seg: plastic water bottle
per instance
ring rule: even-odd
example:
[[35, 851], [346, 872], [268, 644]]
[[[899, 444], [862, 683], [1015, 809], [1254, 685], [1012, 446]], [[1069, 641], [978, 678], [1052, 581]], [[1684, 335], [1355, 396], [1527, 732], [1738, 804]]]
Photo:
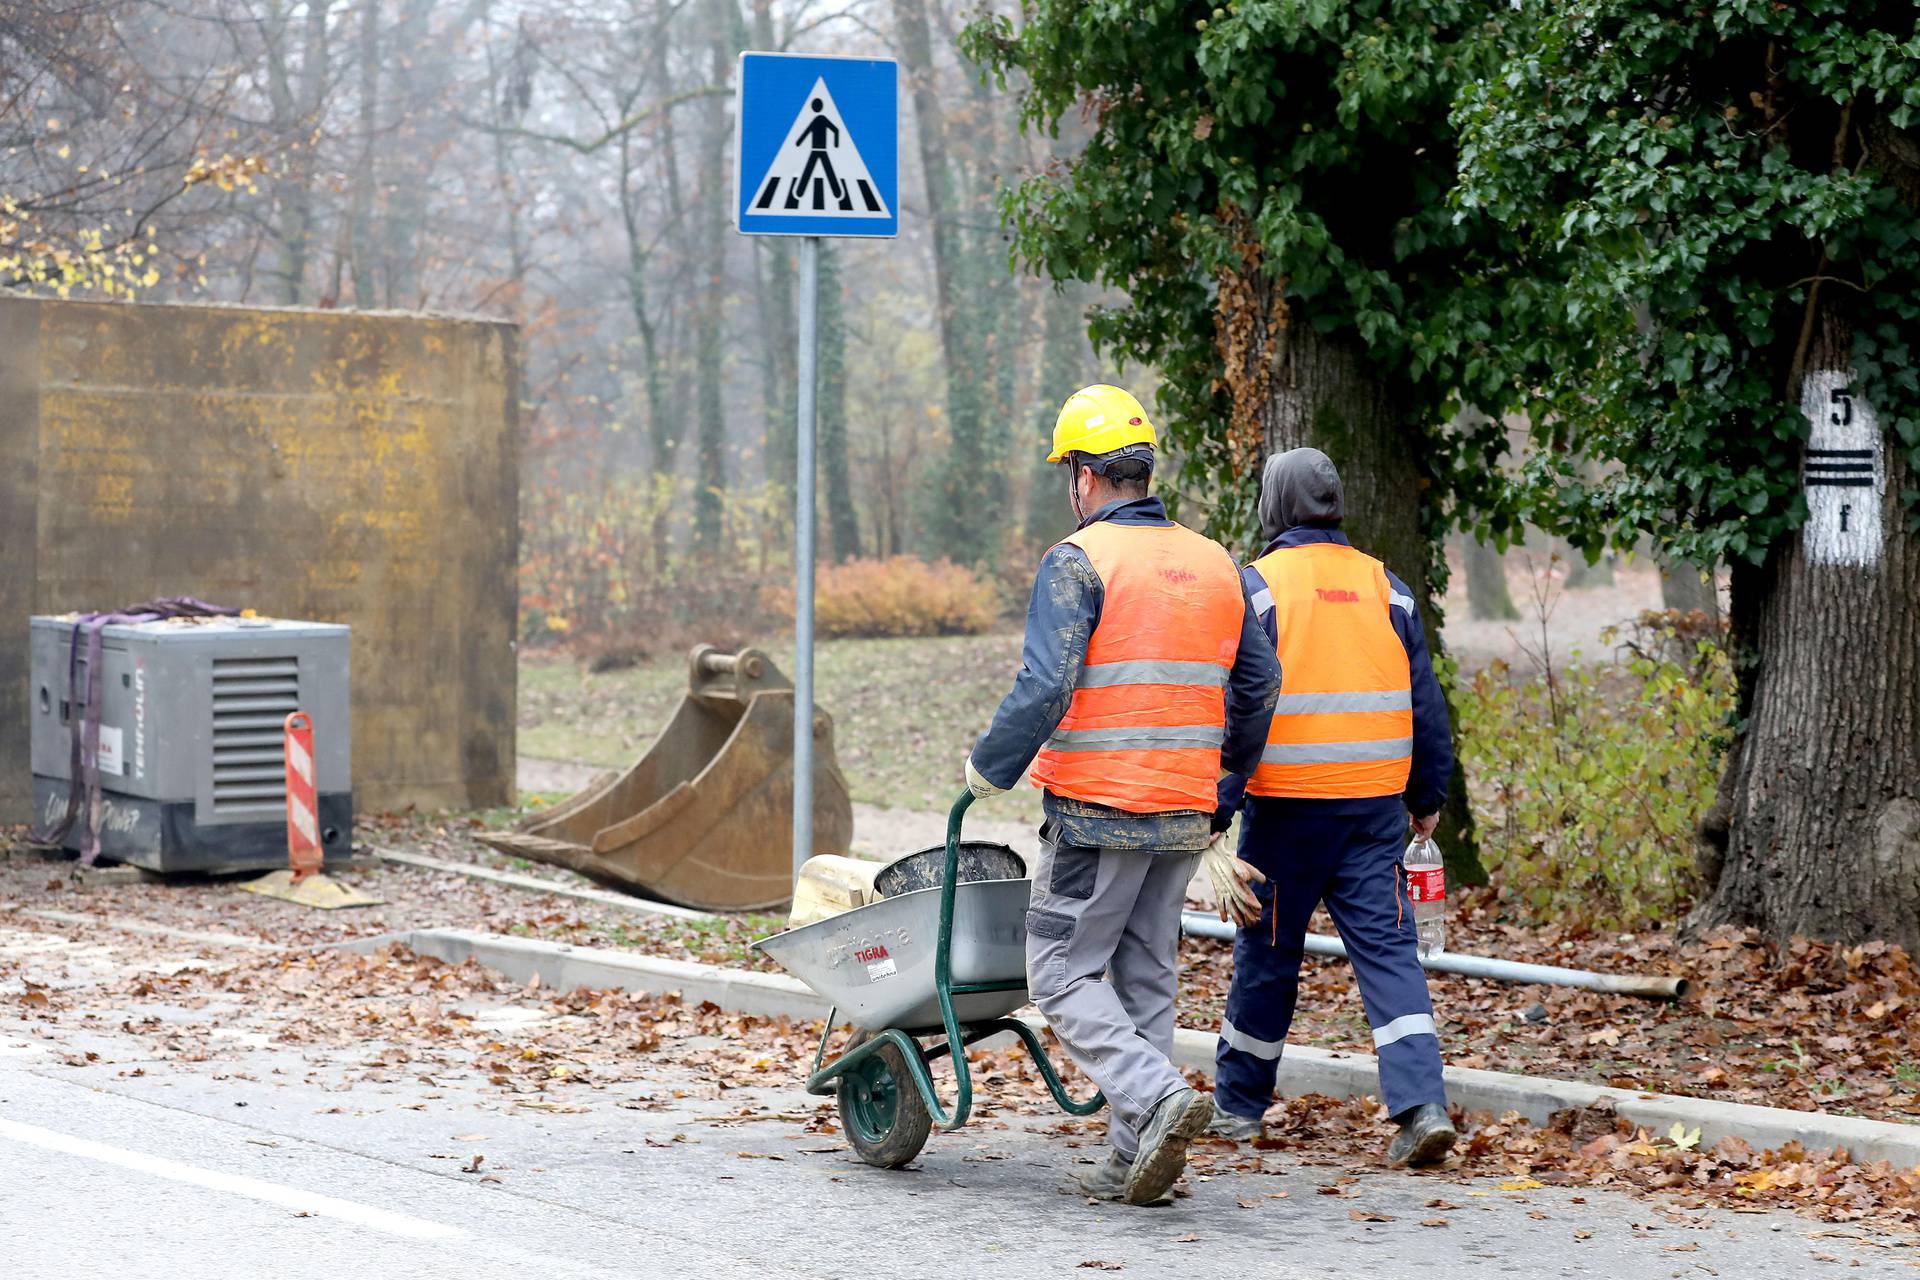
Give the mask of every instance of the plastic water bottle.
[[1442, 855], [1431, 839], [1415, 838], [1407, 847], [1403, 860], [1407, 881], [1407, 895], [1412, 904], [1418, 956], [1424, 959], [1444, 951], [1446, 915], [1445, 873]]

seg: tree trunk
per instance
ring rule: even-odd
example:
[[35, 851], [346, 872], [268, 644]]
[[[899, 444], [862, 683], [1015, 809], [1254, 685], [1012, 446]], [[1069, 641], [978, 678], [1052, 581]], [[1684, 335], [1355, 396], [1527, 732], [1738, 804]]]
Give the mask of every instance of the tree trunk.
[[893, 0], [899, 52], [910, 82], [932, 242], [936, 313], [943, 355], [948, 461], [933, 473], [923, 527], [931, 550], [974, 565], [994, 562], [1001, 547], [1001, 527], [978, 513], [1003, 510], [1006, 498], [1004, 466], [1006, 363], [995, 344], [1011, 278], [1001, 253], [980, 244], [970, 249], [961, 222], [972, 215], [991, 225], [991, 211], [962, 209], [944, 104], [954, 84], [935, 67], [926, 0]]
[[[350, 235], [354, 305], [364, 310], [377, 306], [373, 216], [374, 194], [377, 189], [378, 131], [380, 84], [380, 0], [362, 0], [359, 16], [357, 117], [360, 136], [360, 158], [352, 180]], [[497, 109], [497, 80], [493, 73], [492, 49], [488, 44], [489, 89]], [[496, 148], [502, 144], [496, 136]]]
[[1611, 552], [1604, 553], [1596, 560], [1589, 562], [1584, 552], [1566, 544], [1561, 544], [1559, 551], [1567, 568], [1565, 587], [1571, 590], [1614, 586], [1615, 574], [1614, 556]]
[[276, 187], [279, 198], [277, 235], [280, 241], [280, 302], [293, 306], [308, 300], [306, 280], [315, 218], [313, 190], [323, 102], [330, 83], [328, 6], [314, 4], [305, 11], [297, 84], [287, 64], [285, 26], [277, 20], [266, 28], [269, 93], [275, 129], [292, 157]]
[[1697, 611], [1716, 621], [1721, 617], [1717, 591], [1712, 574], [1689, 562], [1661, 557], [1655, 557], [1661, 578], [1662, 607], [1685, 614]]
[[[726, 484], [723, 367], [723, 313], [726, 290], [725, 255], [727, 240], [725, 205], [725, 163], [731, 123], [729, 109], [718, 100], [711, 106], [707, 130], [702, 140], [699, 211], [702, 219], [701, 254], [695, 327], [695, 360], [698, 449], [697, 488], [694, 499], [694, 539], [696, 547], [710, 555], [718, 552], [723, 537], [724, 489]], [[740, 16], [732, 0], [714, 0], [710, 7], [711, 76], [718, 86], [729, 82], [734, 58], [734, 28]]]
[[1505, 572], [1504, 554], [1469, 534], [1462, 541], [1470, 617], [1477, 620], [1510, 621], [1518, 619], [1520, 615], [1511, 595]]
[[451, 78], [452, 54], [471, 15], [452, 10], [458, 17], [445, 29], [435, 30], [436, 0], [403, 0], [389, 35], [391, 47], [405, 52], [403, 91], [389, 96], [395, 107], [383, 136], [386, 201], [381, 226], [384, 305], [414, 309], [425, 304], [420, 258], [422, 235], [428, 230], [433, 154], [423, 135], [430, 129], [432, 107]]
[[1920, 953], [1920, 540], [1909, 530], [1900, 495], [1920, 482], [1907, 466], [1900, 446], [1853, 388], [1846, 325], [1830, 304], [1821, 305], [1803, 368], [1800, 405], [1812, 424], [1806, 492], [1810, 514], [1805, 528], [1777, 545], [1762, 566], [1735, 565], [1733, 640], [1753, 660], [1742, 686], [1742, 729], [1702, 834], [1709, 847], [1703, 861], [1718, 879], [1692, 924], [1753, 923], [1778, 940], [1797, 933], [1846, 942], [1885, 938]]
[[[792, 489], [796, 464], [797, 370], [797, 326], [794, 254], [788, 241], [782, 237], [756, 237], [755, 249], [765, 269], [763, 289], [759, 291], [760, 315], [768, 356], [763, 394], [767, 423], [764, 457], [767, 478], [787, 491]], [[752, 30], [755, 49], [774, 51], [781, 47], [776, 36], [771, 0], [754, 0]]]
[[1065, 281], [1048, 292], [1043, 302], [1039, 387], [1034, 410], [1034, 430], [1026, 447], [1033, 450], [1025, 527], [1028, 542], [1045, 547], [1072, 533], [1074, 524], [1060, 467], [1044, 461], [1051, 447], [1052, 431], [1061, 403], [1085, 381], [1084, 370], [1090, 365], [1081, 286]]
[[846, 405], [846, 341], [839, 254], [831, 241], [821, 247], [819, 270], [819, 309], [818, 410], [819, 450], [831, 555], [835, 561], [844, 561], [860, 555], [858, 519], [851, 492]]
[[[1255, 292], [1256, 311], [1273, 319], [1248, 351], [1268, 351], [1271, 362], [1264, 375], [1266, 393], [1257, 409], [1260, 437], [1269, 452], [1310, 445], [1324, 451], [1340, 470], [1347, 514], [1342, 527], [1356, 546], [1383, 561], [1411, 587], [1420, 607], [1431, 653], [1438, 659], [1443, 653], [1433, 575], [1437, 549], [1422, 498], [1427, 486], [1420, 465], [1422, 436], [1393, 380], [1368, 366], [1359, 347], [1338, 336], [1323, 335], [1274, 295], [1263, 274], [1248, 282]], [[1463, 770], [1456, 766], [1436, 840], [1444, 850], [1449, 876], [1457, 883], [1484, 884], [1488, 877], [1477, 856]], [[1245, 386], [1246, 368], [1230, 371], [1228, 382]]]

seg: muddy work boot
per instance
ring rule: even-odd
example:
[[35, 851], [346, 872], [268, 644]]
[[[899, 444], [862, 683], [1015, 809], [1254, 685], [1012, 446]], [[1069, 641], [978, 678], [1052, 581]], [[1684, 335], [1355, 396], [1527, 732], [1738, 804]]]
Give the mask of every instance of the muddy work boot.
[[1126, 1180], [1124, 1199], [1133, 1205], [1149, 1205], [1162, 1198], [1184, 1171], [1187, 1147], [1191, 1141], [1205, 1131], [1213, 1116], [1212, 1099], [1190, 1088], [1182, 1088], [1161, 1101], [1149, 1114], [1141, 1130], [1139, 1152]]
[[1396, 1167], [1404, 1165], [1421, 1166], [1434, 1164], [1443, 1160], [1454, 1145], [1458, 1135], [1449, 1118], [1445, 1104], [1429, 1103], [1412, 1108], [1395, 1118], [1401, 1130], [1391, 1142], [1388, 1151], [1389, 1163]]
[[[1116, 1151], [1109, 1150], [1107, 1157], [1091, 1169], [1082, 1171], [1075, 1176], [1075, 1181], [1084, 1194], [1095, 1199], [1116, 1201], [1124, 1199], [1127, 1178], [1134, 1162]], [[1158, 1204], [1171, 1203], [1172, 1195], [1165, 1195], [1152, 1203]]]
[[1216, 1106], [1214, 1118], [1207, 1130], [1209, 1135], [1239, 1142], [1251, 1141], [1264, 1136], [1264, 1119], [1243, 1116], [1221, 1110]]

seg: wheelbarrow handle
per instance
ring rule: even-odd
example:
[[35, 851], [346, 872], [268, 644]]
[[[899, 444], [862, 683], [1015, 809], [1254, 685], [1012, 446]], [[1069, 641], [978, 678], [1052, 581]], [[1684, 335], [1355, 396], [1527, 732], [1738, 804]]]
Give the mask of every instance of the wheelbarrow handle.
[[936, 981], [942, 1009], [950, 1023], [951, 937], [963, 817], [975, 798], [969, 788], [961, 791], [949, 812], [942, 877], [938, 940], [936, 952]]
[[963, 816], [975, 799], [970, 789], [963, 789], [949, 811], [941, 887], [939, 919], [935, 958], [935, 988], [948, 1045], [953, 1046], [952, 1059], [957, 1088], [955, 1105], [950, 1116], [938, 1116], [942, 1128], [950, 1130], [962, 1125], [970, 1112], [972, 1089], [961, 1030], [953, 1005], [951, 965], [951, 944]]

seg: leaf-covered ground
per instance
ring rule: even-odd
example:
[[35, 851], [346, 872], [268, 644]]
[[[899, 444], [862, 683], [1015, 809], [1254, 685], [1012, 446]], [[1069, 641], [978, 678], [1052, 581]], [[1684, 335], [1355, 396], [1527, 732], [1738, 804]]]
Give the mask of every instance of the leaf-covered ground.
[[[507, 981], [473, 964], [450, 966], [389, 944], [368, 955], [278, 947], [234, 949], [156, 938], [170, 956], [95, 973], [93, 983], [49, 981], [60, 966], [56, 926], [3, 908], [0, 931], [15, 941], [39, 927], [51, 945], [28, 948], [41, 981], [0, 971], [6, 1017], [58, 1048], [69, 1067], [148, 1074], [176, 1070], [299, 1075], [338, 1094], [341, 1108], [367, 1104], [355, 1089], [415, 1080], [430, 1087], [415, 1107], [476, 1091], [516, 1110], [569, 1113], [609, 1106], [678, 1111], [689, 1097], [706, 1104], [687, 1121], [712, 1130], [782, 1118], [838, 1144], [838, 1120], [831, 1104], [799, 1094], [770, 1101], [760, 1086], [803, 1073], [817, 1029], [787, 1021], [728, 1014], [711, 1005], [612, 991], [557, 991]], [[1584, 1111], [1539, 1128], [1508, 1115], [1460, 1114], [1464, 1140], [1455, 1157], [1435, 1171], [1421, 1226], [1440, 1230], [1495, 1195], [1524, 1204], [1532, 1190], [1611, 1187], [1653, 1194], [1659, 1219], [1635, 1231], [1667, 1231], [1665, 1248], [1682, 1254], [1712, 1241], [1716, 1214], [1789, 1207], [1838, 1226], [1813, 1234], [1867, 1250], [1906, 1251], [1920, 1216], [1920, 1174], [1795, 1148], [1760, 1154], [1734, 1139], [1701, 1151], [1696, 1134], [1636, 1132], [1606, 1111]], [[1308, 1195], [1361, 1202], [1392, 1128], [1376, 1103], [1311, 1095], [1288, 1099], [1273, 1111], [1268, 1137], [1248, 1145], [1206, 1140], [1192, 1153], [1191, 1176], [1306, 1173], [1312, 1191], [1298, 1178], [1253, 1181], [1241, 1208]], [[1058, 1117], [1024, 1053], [989, 1049], [969, 1054], [978, 1089], [977, 1125], [1040, 1124], [1073, 1144], [1097, 1148], [1102, 1122]], [[446, 1153], [470, 1174], [487, 1173], [478, 1146]], [[1371, 1208], [1349, 1208], [1356, 1221], [1391, 1221]], [[102, 948], [98, 944], [74, 953], [82, 967]], [[1069, 1069], [1070, 1086], [1082, 1093], [1087, 1083]]]
[[[1525, 928], [1500, 918], [1484, 894], [1457, 895], [1449, 942], [1455, 950], [1616, 972], [1686, 973], [1696, 985], [1688, 1001], [1672, 1004], [1540, 986], [1527, 987], [1435, 974], [1430, 983], [1450, 1063], [1664, 1092], [1920, 1124], [1920, 973], [1905, 952], [1879, 943], [1848, 949], [1801, 941], [1782, 953], [1733, 930], [1682, 947], [1665, 935], [1585, 937], [1562, 929]], [[235, 932], [278, 942], [313, 944], [431, 925], [453, 925], [756, 968], [773, 967], [747, 944], [781, 927], [780, 916], [757, 914], [706, 922], [654, 916], [377, 863], [346, 877], [388, 899], [385, 906], [339, 914], [301, 911], [212, 880], [169, 885], [74, 876], [70, 864], [23, 855], [0, 861], [0, 900], [56, 909], [116, 912], [187, 928]], [[478, 818], [414, 815], [363, 821], [357, 834], [363, 847], [406, 848], [451, 861], [470, 861], [578, 885], [565, 871], [505, 860], [472, 839]], [[1307, 958], [1293, 1042], [1371, 1053], [1365, 1014], [1345, 963]], [[1215, 1027], [1232, 972], [1229, 947], [1191, 938], [1184, 943], [1181, 1022], [1189, 1027]]]

